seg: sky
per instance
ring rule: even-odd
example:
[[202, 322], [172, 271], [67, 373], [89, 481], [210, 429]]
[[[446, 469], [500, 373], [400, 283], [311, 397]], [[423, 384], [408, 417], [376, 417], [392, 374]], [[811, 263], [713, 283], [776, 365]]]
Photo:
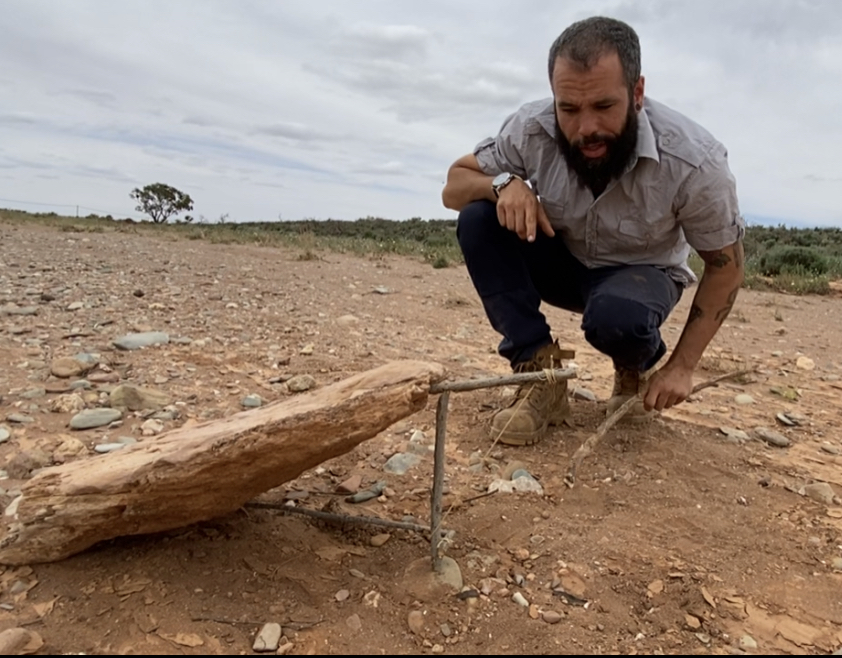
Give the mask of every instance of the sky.
[[647, 94], [698, 121], [727, 146], [743, 213], [750, 222], [842, 227], [842, 0], [522, 0], [402, 1], [138, 0], [3, 0], [0, 20], [0, 207], [67, 213], [75, 210], [139, 218], [129, 194], [135, 188], [158, 181], [178, 188], [194, 199], [193, 215], [211, 221], [274, 221], [279, 219], [456, 218], [442, 205], [441, 192], [449, 165], [499, 129], [505, 117], [525, 102], [551, 96], [545, 63], [551, 42], [573, 21], [597, 14], [626, 20], [639, 33]]

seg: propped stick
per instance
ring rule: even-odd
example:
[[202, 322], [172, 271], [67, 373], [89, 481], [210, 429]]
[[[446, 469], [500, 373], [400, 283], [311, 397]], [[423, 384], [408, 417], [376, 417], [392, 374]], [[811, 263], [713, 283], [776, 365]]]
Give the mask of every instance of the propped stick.
[[[565, 484], [571, 489], [575, 483], [576, 472], [583, 460], [591, 454], [604, 435], [620, 420], [624, 417], [635, 404], [641, 400], [642, 395], [637, 395], [628, 400], [609, 416], [599, 427], [596, 432], [587, 439], [577, 450], [573, 457], [565, 479]], [[698, 384], [691, 391], [691, 395], [726, 380], [732, 379], [754, 373], [756, 369], [748, 369], [725, 374]]]

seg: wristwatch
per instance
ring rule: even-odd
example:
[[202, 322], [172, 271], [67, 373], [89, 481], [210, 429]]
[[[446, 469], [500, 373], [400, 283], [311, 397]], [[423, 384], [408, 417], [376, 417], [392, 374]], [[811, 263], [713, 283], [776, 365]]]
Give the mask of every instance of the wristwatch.
[[514, 180], [523, 180], [521, 177], [509, 172], [503, 172], [495, 177], [492, 181], [492, 186], [495, 196], [499, 198], [500, 191]]

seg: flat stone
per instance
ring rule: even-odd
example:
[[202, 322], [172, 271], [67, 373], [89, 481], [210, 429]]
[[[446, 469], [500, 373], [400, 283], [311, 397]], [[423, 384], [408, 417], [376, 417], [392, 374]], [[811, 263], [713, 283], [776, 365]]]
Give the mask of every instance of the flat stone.
[[584, 388], [578, 387], [573, 390], [572, 396], [574, 399], [595, 402], [597, 401], [597, 397], [591, 390]]
[[741, 648], [753, 650], [758, 648], [757, 642], [749, 635], [743, 635], [740, 639], [739, 643]]
[[123, 384], [114, 388], [109, 395], [109, 403], [112, 408], [119, 409], [126, 411], [158, 410], [171, 403], [171, 397], [166, 393], [156, 389], [141, 387], [128, 384]]
[[84, 410], [74, 416], [70, 421], [70, 428], [77, 430], [81, 430], [94, 428], [104, 426], [121, 419], [123, 414], [120, 410], [107, 408], [97, 408]]
[[357, 632], [361, 630], [362, 626], [361, 620], [358, 614], [353, 614], [346, 619], [346, 625], [353, 631]]
[[7, 415], [6, 420], [11, 423], [24, 424], [34, 423], [35, 421], [33, 417], [24, 414], [18, 413], [11, 413]]
[[161, 433], [164, 429], [164, 424], [160, 420], [156, 419], [148, 419], [141, 425], [141, 429], [143, 436], [153, 436]]
[[109, 443], [99, 444], [94, 447], [94, 450], [98, 453], [104, 454], [116, 451], [126, 447], [127, 444], [119, 442]]
[[69, 304], [66, 308], [67, 311], [75, 311], [80, 310], [84, 308], [84, 302], [78, 301]]
[[162, 332], [152, 331], [150, 332], [144, 332], [125, 335], [114, 340], [113, 345], [117, 348], [123, 350], [134, 350], [155, 345], [166, 344], [169, 342], [169, 334]]
[[65, 379], [69, 378], [78, 377], [85, 374], [94, 368], [98, 364], [95, 362], [91, 362], [74, 357], [62, 357], [52, 361], [51, 366], [51, 372], [54, 376]]
[[263, 399], [258, 395], [254, 394], [250, 394], [242, 398], [241, 402], [241, 406], [245, 408], [255, 408], [259, 407], [263, 405]]
[[19, 316], [36, 315], [38, 314], [38, 307], [33, 306], [19, 307], [13, 304], [8, 304], [0, 307], [0, 315], [15, 315]]
[[842, 455], [842, 449], [835, 446], [824, 442], [821, 446], [821, 450], [827, 454], [836, 455]]
[[825, 482], [820, 482], [807, 485], [803, 487], [799, 490], [799, 494], [826, 505], [832, 505], [834, 501], [835, 492], [831, 485]]
[[349, 590], [345, 589], [337, 591], [334, 597], [337, 602], [343, 602], [349, 598], [350, 594]]
[[842, 557], [834, 557], [831, 562], [831, 566], [834, 571], [842, 572]]
[[93, 373], [88, 376], [88, 381], [95, 383], [116, 383], [120, 381], [120, 375], [116, 372], [96, 372], [98, 373]]
[[726, 436], [742, 441], [748, 441], [750, 437], [747, 433], [742, 430], [725, 426], [719, 428], [719, 431]]
[[397, 453], [389, 458], [383, 468], [387, 472], [399, 475], [403, 475], [409, 470], [421, 462], [421, 457], [415, 454], [409, 453]]
[[253, 650], [256, 652], [274, 652], [278, 649], [282, 632], [281, 624], [275, 623], [267, 623], [262, 627], [253, 644]]
[[762, 427], [755, 428], [756, 435], [762, 440], [771, 446], [784, 448], [790, 446], [791, 442], [788, 438], [777, 432], [768, 428]]
[[460, 567], [456, 561], [446, 556], [441, 558], [441, 570], [437, 572], [431, 569], [430, 558], [426, 557], [416, 559], [408, 565], [403, 577], [396, 585], [418, 600], [424, 602], [440, 601], [445, 597], [461, 591], [464, 585]]
[[750, 405], [756, 403], [753, 397], [747, 394], [738, 394], [734, 399], [737, 404], [742, 405]]
[[316, 381], [314, 377], [308, 374], [301, 375], [298, 375], [291, 378], [287, 381], [287, 387], [290, 392], [302, 392], [310, 390], [316, 386]]
[[370, 544], [374, 547], [380, 547], [384, 545], [391, 538], [391, 534], [388, 533], [384, 533], [373, 536], [370, 540]]
[[806, 370], [813, 370], [815, 367], [815, 362], [811, 359], [804, 356], [800, 356], [796, 361], [796, 367]]
[[20, 397], [24, 399], [35, 399], [46, 395], [46, 388], [33, 388], [35, 389], [30, 389], [20, 394]]
[[359, 318], [353, 315], [348, 314], [341, 316], [336, 319], [336, 323], [342, 326], [348, 326], [359, 323]]
[[22, 628], [10, 628], [0, 633], [0, 655], [26, 655], [36, 653], [44, 644], [43, 640], [38, 633]]
[[0, 426], [0, 443], [6, 442], [10, 439], [11, 435], [11, 431], [8, 427]]

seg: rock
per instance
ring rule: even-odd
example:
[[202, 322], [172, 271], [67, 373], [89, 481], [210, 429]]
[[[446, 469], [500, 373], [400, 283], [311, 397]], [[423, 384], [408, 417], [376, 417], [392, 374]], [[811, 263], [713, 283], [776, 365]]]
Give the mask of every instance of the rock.
[[426, 442], [427, 438], [424, 432], [416, 429], [412, 433], [409, 439], [411, 443], [415, 443], [420, 444]]
[[35, 421], [33, 417], [24, 414], [16, 413], [11, 413], [7, 415], [6, 420], [11, 423], [24, 424], [34, 423]]
[[254, 394], [250, 394], [242, 398], [241, 402], [241, 406], [245, 408], [255, 408], [259, 407], [263, 405], [263, 399], [258, 395]]
[[33, 631], [18, 627], [5, 630], [0, 634], [0, 655], [26, 655], [36, 653], [44, 644], [40, 635]]
[[389, 458], [383, 468], [387, 472], [399, 475], [403, 475], [409, 470], [421, 462], [421, 457], [415, 454], [409, 453], [396, 453]]
[[88, 376], [88, 380], [93, 383], [116, 383], [120, 381], [120, 375], [116, 372], [96, 372], [98, 373], [93, 373]]
[[373, 289], [375, 293], [383, 295], [389, 294], [392, 292], [388, 287], [382, 286], [378, 286]]
[[374, 547], [382, 547], [391, 538], [391, 534], [387, 533], [384, 533], [373, 536], [370, 540], [370, 544]]
[[777, 432], [768, 428], [763, 427], [759, 427], [754, 430], [757, 436], [771, 446], [784, 448], [790, 446], [791, 442], [788, 438]]
[[51, 457], [42, 451], [37, 449], [16, 453], [7, 464], [5, 469], [10, 479], [24, 479], [28, 478], [33, 470], [43, 468], [51, 464]]
[[314, 352], [315, 347], [313, 343], [309, 343], [300, 349], [299, 354], [304, 355], [312, 355]]
[[358, 614], [354, 614], [346, 619], [346, 624], [351, 630], [356, 632], [360, 631], [362, 626], [360, 618]]
[[418, 610], [413, 610], [408, 615], [408, 627], [412, 633], [419, 636], [423, 634], [424, 626], [424, 616], [422, 612]]
[[113, 344], [116, 348], [127, 351], [139, 349], [150, 346], [169, 343], [169, 334], [162, 332], [153, 331], [125, 335], [114, 340]]
[[823, 443], [821, 446], [821, 450], [827, 454], [836, 455], [842, 455], [842, 449], [827, 443]]
[[59, 396], [52, 401], [50, 405], [50, 410], [57, 413], [76, 413], [85, 409], [85, 402], [81, 396], [77, 394], [65, 394]]
[[316, 386], [316, 381], [314, 377], [308, 374], [301, 375], [298, 375], [291, 378], [287, 381], [287, 387], [290, 392], [302, 392], [310, 390]]
[[141, 426], [142, 436], [153, 436], [161, 433], [164, 429], [164, 425], [159, 419], [147, 419]]
[[88, 390], [92, 389], [92, 384], [88, 380], [83, 379], [74, 381], [70, 385], [70, 391], [81, 390]]
[[36, 399], [45, 395], [46, 395], [46, 389], [42, 388], [33, 388], [35, 389], [30, 389], [20, 394], [20, 397], [24, 399]]
[[807, 485], [801, 488], [798, 493], [820, 503], [827, 505], [832, 505], [834, 501], [835, 492], [831, 485], [824, 482], [820, 482]]
[[748, 441], [750, 437], [747, 433], [741, 430], [734, 428], [724, 426], [719, 428], [719, 431], [726, 436], [733, 438], [739, 441]]
[[750, 405], [756, 403], [753, 397], [747, 394], [738, 394], [734, 399], [737, 404], [742, 405]]
[[137, 443], [137, 439], [131, 436], [121, 436], [116, 439], [116, 443], [120, 443], [125, 445], [129, 445]]
[[77, 430], [84, 430], [104, 426], [121, 419], [123, 414], [120, 410], [107, 408], [85, 409], [70, 419], [70, 428]]
[[516, 491], [521, 492], [536, 493], [542, 497], [544, 493], [542, 486], [534, 478], [522, 476], [510, 481], [507, 481], [499, 478], [492, 481], [488, 487], [488, 492], [497, 491], [504, 493], [512, 493]]
[[684, 619], [687, 627], [692, 630], [699, 630], [701, 627], [701, 622], [698, 617], [689, 614], [685, 614]]
[[518, 461], [513, 461], [508, 463], [501, 473], [500, 475], [501, 479], [506, 480], [511, 480], [514, 472], [520, 470], [528, 470], [528, 466], [524, 462]]
[[86, 374], [97, 365], [96, 361], [93, 362], [82, 360], [77, 357], [62, 357], [52, 361], [51, 366], [51, 372], [54, 376], [65, 379], [75, 377]]
[[278, 649], [282, 632], [281, 624], [275, 623], [267, 623], [262, 627], [253, 644], [253, 650], [256, 652], [273, 652]]
[[11, 431], [8, 427], [4, 426], [0, 426], [0, 443], [6, 442], [10, 439], [11, 435]]
[[743, 635], [740, 639], [739, 644], [741, 648], [746, 649], [753, 650], [758, 648], [757, 642], [749, 635]]
[[550, 610], [546, 610], [541, 613], [541, 617], [543, 621], [549, 624], [556, 624], [560, 622], [563, 618], [561, 614], [555, 611]]
[[10, 304], [0, 307], [0, 315], [15, 315], [19, 316], [38, 315], [38, 308], [34, 306], [23, 307], [19, 307], [13, 304]]
[[109, 395], [109, 403], [112, 408], [127, 411], [158, 410], [171, 403], [171, 397], [166, 393], [156, 389], [141, 387], [128, 384], [123, 384], [114, 388]]
[[842, 572], [842, 557], [834, 557], [831, 562], [831, 566], [833, 570], [838, 572]]
[[60, 445], [53, 451], [53, 460], [58, 463], [63, 463], [72, 458], [78, 457], [83, 455], [87, 455], [88, 451], [87, 447], [77, 438], [69, 436], [63, 436]]
[[277, 655], [286, 655], [296, 646], [291, 642], [287, 641], [277, 649]]
[[349, 494], [356, 494], [360, 487], [362, 482], [362, 477], [359, 475], [353, 475], [338, 485], [336, 489], [336, 493]]
[[121, 449], [126, 447], [125, 443], [116, 442], [114, 443], [107, 443], [99, 444], [95, 445], [94, 450], [98, 453], [103, 454], [113, 452]]
[[790, 427], [798, 425], [784, 413], [778, 413], [775, 419], [783, 425]]
[[337, 602], [343, 602], [349, 598], [350, 594], [349, 590], [345, 589], [337, 591], [334, 597]]
[[343, 315], [336, 319], [336, 323], [342, 326], [347, 326], [359, 323], [359, 318], [353, 315]]
[[80, 310], [84, 308], [84, 302], [78, 301], [69, 304], [66, 308], [67, 311], [75, 311]]
[[800, 356], [796, 361], [796, 365], [799, 369], [808, 370], [814, 370], [815, 364], [813, 360], [805, 356]]
[[578, 387], [573, 390], [572, 395], [573, 399], [582, 400], [593, 402], [597, 402], [597, 398], [595, 394], [588, 389]]
[[518, 605], [524, 607], [529, 607], [529, 603], [522, 593], [516, 591], [512, 596], [512, 601]]

